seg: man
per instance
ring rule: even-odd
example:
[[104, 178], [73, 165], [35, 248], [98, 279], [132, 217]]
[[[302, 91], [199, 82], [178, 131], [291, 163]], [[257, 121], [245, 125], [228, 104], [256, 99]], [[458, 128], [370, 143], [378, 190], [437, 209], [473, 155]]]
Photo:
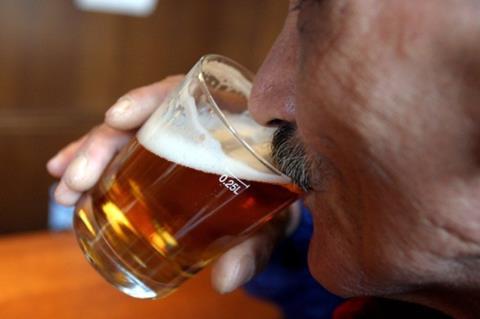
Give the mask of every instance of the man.
[[[249, 108], [258, 123], [279, 127], [275, 145], [277, 162], [281, 168], [296, 167], [286, 172], [309, 193], [305, 200], [313, 215], [314, 230], [309, 250], [309, 266], [315, 278], [330, 291], [341, 296], [379, 296], [427, 305], [459, 318], [474, 318], [480, 311], [480, 150], [480, 2], [473, 0], [444, 1], [438, 0], [409, 1], [405, 0], [292, 0], [284, 28], [259, 71], [255, 81]], [[93, 130], [88, 136], [64, 149], [48, 165], [51, 174], [63, 177], [56, 193], [57, 201], [73, 205], [82, 193], [92, 186], [111, 157], [127, 140], [169, 90], [180, 80], [174, 77], [130, 92], [108, 111], [105, 124]], [[274, 242], [285, 227], [271, 225], [269, 229], [228, 252], [218, 262], [212, 280], [219, 291], [228, 292], [245, 283], [267, 260]]]

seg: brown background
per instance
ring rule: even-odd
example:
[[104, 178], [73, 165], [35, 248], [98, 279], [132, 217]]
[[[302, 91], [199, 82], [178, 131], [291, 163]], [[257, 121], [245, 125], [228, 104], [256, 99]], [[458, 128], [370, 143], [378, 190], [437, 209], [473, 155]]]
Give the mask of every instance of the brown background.
[[286, 0], [160, 0], [155, 13], [145, 18], [86, 12], [77, 10], [71, 0], [2, 0], [0, 4], [0, 158], [0, 233], [46, 228], [48, 197], [48, 187], [53, 181], [45, 173], [45, 162], [63, 145], [101, 121], [106, 108], [129, 89], [156, 81], [170, 74], [185, 72], [204, 53], [219, 53], [232, 57], [253, 70], [257, 69], [279, 30], [286, 11]]

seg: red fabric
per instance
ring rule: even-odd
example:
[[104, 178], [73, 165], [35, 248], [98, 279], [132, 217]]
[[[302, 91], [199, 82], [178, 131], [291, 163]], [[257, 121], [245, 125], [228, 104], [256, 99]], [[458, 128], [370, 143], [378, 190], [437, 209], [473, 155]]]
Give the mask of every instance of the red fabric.
[[351, 319], [358, 318], [358, 316], [365, 312], [366, 308], [368, 308], [368, 304], [372, 302], [371, 298], [356, 298], [348, 300], [340, 305], [340, 306], [336, 308], [333, 314], [332, 319]]
[[449, 319], [450, 317], [435, 310], [416, 304], [380, 298], [366, 297], [361, 298], [356, 298], [348, 300], [335, 309], [332, 318], [335, 319], [416, 319]]

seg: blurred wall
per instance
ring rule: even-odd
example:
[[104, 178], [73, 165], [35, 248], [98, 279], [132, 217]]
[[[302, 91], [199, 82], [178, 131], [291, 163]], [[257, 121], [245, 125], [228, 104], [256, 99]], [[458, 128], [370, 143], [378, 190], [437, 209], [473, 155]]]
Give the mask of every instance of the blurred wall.
[[120, 96], [130, 89], [159, 80], [168, 75], [187, 71], [202, 54], [219, 53], [232, 57], [253, 70], [257, 69], [280, 29], [287, 7], [287, 0], [160, 0], [155, 13], [145, 18], [86, 12], [75, 9], [73, 1], [61, 0], [38, 1], [34, 0], [2, 0], [0, 4], [0, 159], [0, 233], [41, 229], [46, 227], [47, 215], [48, 187], [53, 181], [45, 172], [45, 163], [59, 148], [102, 120], [104, 111]]

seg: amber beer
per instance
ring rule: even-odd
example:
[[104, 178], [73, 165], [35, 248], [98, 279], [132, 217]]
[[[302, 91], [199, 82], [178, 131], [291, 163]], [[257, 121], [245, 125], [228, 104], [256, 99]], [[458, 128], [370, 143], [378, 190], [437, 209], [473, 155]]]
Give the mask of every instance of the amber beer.
[[[197, 95], [192, 87], [184, 84], [184, 89], [177, 92], [177, 97], [161, 106], [142, 128], [135, 139], [114, 159], [95, 188], [82, 198], [77, 207], [74, 222], [78, 240], [89, 261], [110, 283], [131, 296], [142, 298], [155, 298], [165, 296], [174, 290], [184, 281], [202, 269], [212, 260], [254, 232], [298, 198], [298, 193], [286, 177], [261, 160], [268, 157], [269, 130], [256, 128], [253, 120], [243, 114], [222, 113], [229, 122], [225, 123], [211, 110], [212, 106], [190, 98]], [[226, 69], [217, 69], [223, 73]]]
[[[246, 190], [235, 177], [205, 173], [177, 164], [156, 156], [134, 140], [120, 157], [128, 156], [128, 163], [124, 165], [115, 173], [113, 168], [109, 170], [102, 182], [81, 205], [81, 210], [76, 221], [78, 225], [77, 231], [88, 232], [89, 224], [94, 223], [96, 229], [101, 229], [107, 248], [117, 252], [116, 257], [128, 266], [133, 274], [143, 274], [141, 279], [149, 286], [162, 288], [161, 294], [165, 295], [176, 288], [179, 284], [206, 266], [208, 262], [271, 219], [275, 213], [285, 208], [297, 198], [297, 194], [291, 191], [288, 185], [275, 185], [258, 182], [252, 182]], [[95, 259], [95, 253], [89, 249], [89, 243], [82, 243], [92, 259]], [[100, 268], [103, 264], [102, 260], [91, 260]], [[118, 275], [113, 271], [112, 276]]]

